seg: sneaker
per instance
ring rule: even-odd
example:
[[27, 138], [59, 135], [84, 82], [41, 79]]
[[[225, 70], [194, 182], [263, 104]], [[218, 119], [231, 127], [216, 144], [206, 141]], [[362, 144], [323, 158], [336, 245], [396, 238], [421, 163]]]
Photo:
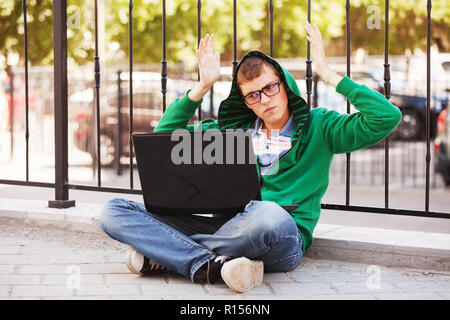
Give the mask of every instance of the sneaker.
[[263, 278], [264, 268], [262, 261], [253, 261], [247, 258], [243, 257], [232, 260], [229, 256], [219, 256], [211, 260], [210, 260], [197, 271], [194, 276], [194, 282], [207, 282], [212, 285], [220, 279], [222, 279], [228, 287], [238, 292], [245, 292], [250, 290], [255, 287], [259, 286], [262, 282]]
[[126, 263], [129, 270], [133, 273], [139, 275], [145, 275], [164, 272], [167, 271], [167, 268], [155, 262], [150, 259], [139, 253], [133, 248], [129, 247], [126, 253]]
[[253, 288], [258, 286], [262, 283], [264, 270], [264, 266], [262, 261], [254, 261], [244, 257], [231, 260], [224, 263], [221, 269], [221, 276], [226, 285], [232, 289], [238, 292], [245, 292], [250, 290]]
[[221, 277], [221, 269], [226, 262], [231, 260], [231, 258], [227, 256], [218, 256], [210, 260], [206, 263], [199, 269], [198, 269], [194, 275], [194, 282], [200, 283], [205, 281], [210, 284], [213, 284], [218, 281]]

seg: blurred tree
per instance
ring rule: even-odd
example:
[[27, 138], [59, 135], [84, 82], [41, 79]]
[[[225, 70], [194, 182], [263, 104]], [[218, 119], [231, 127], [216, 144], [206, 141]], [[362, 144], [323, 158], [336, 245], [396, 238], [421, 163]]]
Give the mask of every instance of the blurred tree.
[[[195, 51], [197, 40], [197, 0], [174, 0], [166, 2], [167, 60], [172, 61], [182, 61], [195, 64]], [[133, 57], [137, 63], [160, 62], [162, 58], [162, 0], [135, 0], [133, 10]], [[300, 4], [294, 1], [276, 0], [274, 4], [274, 57], [294, 57], [306, 54], [306, 39], [303, 25], [306, 18], [306, 1]], [[248, 50], [259, 50], [269, 53], [269, 41], [268, 0], [237, 1], [237, 27], [238, 59]], [[228, 1], [202, 1], [201, 8], [201, 32], [203, 37], [206, 33], [215, 33], [215, 49], [221, 52], [222, 60], [233, 60], [233, 1]], [[108, 20], [107, 41], [114, 44], [115, 50], [128, 53], [128, 8], [129, 0], [109, 0], [110, 4], [107, 13]], [[344, 11], [343, 7], [335, 4], [322, 1], [313, 1], [313, 9], [320, 13], [315, 18], [325, 38], [339, 36], [342, 32], [341, 28]]]
[[[28, 60], [31, 65], [35, 65], [40, 64], [49, 65], [53, 63], [53, 29], [52, 0], [27, 0], [28, 49]], [[70, 61], [83, 64], [93, 59], [92, 36], [93, 26], [89, 19], [90, 15], [83, 15], [85, 11], [89, 13], [92, 4], [88, 5], [91, 1], [83, 0], [68, 0], [68, 49]], [[22, 0], [0, 0], [0, 55], [7, 57], [11, 53], [15, 53], [19, 55], [21, 63], [23, 63], [24, 53], [24, 29], [23, 4]], [[4, 63], [6, 68], [7, 59], [4, 59]]]
[[[389, 20], [389, 54], [403, 54], [406, 49], [424, 48], [426, 44], [426, 0], [419, 4], [416, 0], [391, 0]], [[167, 56], [169, 61], [188, 61], [194, 63], [197, 38], [197, 0], [173, 0], [167, 1]], [[274, 8], [274, 57], [291, 57], [306, 56], [306, 39], [303, 25], [307, 18], [307, 1], [273, 0]], [[133, 22], [134, 60], [141, 62], [160, 62], [162, 57], [162, 0], [134, 0]], [[362, 47], [370, 54], [381, 54], [384, 50], [384, 18], [385, 0], [352, 0], [350, 11], [351, 53]], [[238, 60], [246, 51], [257, 50], [269, 53], [269, 0], [237, 1], [237, 18]], [[346, 21], [345, 1], [338, 2], [313, 0], [311, 4], [311, 20], [318, 25], [322, 33], [327, 55], [346, 55]], [[214, 33], [216, 49], [220, 51], [223, 60], [233, 60], [233, 0], [227, 1], [201, 1], [202, 37], [207, 33]], [[108, 31], [108, 40], [116, 43], [116, 50], [128, 53], [128, 0], [111, 0], [108, 25], [114, 29]], [[450, 32], [450, 2], [446, 0], [432, 0], [432, 41], [438, 45], [440, 51], [450, 51], [450, 44], [448, 36]]]
[[6, 59], [11, 51], [15, 51], [20, 41], [18, 35], [17, 22], [20, 18], [22, 14], [22, 8], [19, 1], [12, 1], [8, 2], [3, 0], [0, 4], [0, 54], [5, 58], [4, 63], [6, 68], [7, 61]]
[[[167, 58], [168, 62], [183, 61], [189, 65], [195, 65], [195, 51], [197, 40], [197, 0], [167, 0]], [[390, 0], [390, 46], [388, 51], [392, 54], [403, 54], [406, 49], [424, 48], [426, 43], [426, 1], [408, 0]], [[162, 0], [133, 0], [133, 55], [135, 63], [159, 63], [162, 58]], [[307, 18], [307, 1], [274, 0], [274, 57], [297, 57], [306, 55], [306, 39], [303, 25]], [[362, 47], [370, 54], [382, 54], [384, 47], [384, 10], [385, 0], [352, 0], [350, 13], [351, 47], [352, 53]], [[259, 50], [269, 53], [269, 37], [268, 0], [237, 0], [237, 13], [238, 60], [247, 50]], [[93, 0], [68, 0], [68, 40], [69, 60], [80, 65], [93, 61], [94, 36], [93, 31]], [[29, 60], [31, 64], [52, 64], [52, 0], [28, 0]], [[214, 33], [216, 50], [221, 52], [223, 60], [233, 60], [233, 1], [203, 0], [201, 5], [202, 37], [207, 33]], [[311, 19], [318, 24], [323, 36], [327, 55], [345, 55], [345, 1], [311, 0]], [[113, 63], [126, 62], [128, 55], [128, 10], [129, 0], [105, 0], [106, 20], [106, 56], [101, 60]], [[0, 0], [0, 55], [6, 56], [11, 52], [18, 53], [23, 61], [24, 50], [22, 0]], [[450, 51], [450, 2], [446, 0], [432, 0], [432, 41], [438, 45], [440, 51]]]
[[[402, 55], [408, 48], [412, 51], [416, 48], [426, 49], [427, 7], [427, 1], [407, 0], [391, 1], [389, 7], [389, 54]], [[352, 52], [356, 51], [359, 48], [364, 48], [368, 54], [381, 54], [384, 50], [385, 0], [352, 0], [352, 6], [350, 10], [350, 28]], [[440, 52], [445, 52], [450, 51], [450, 2], [447, 0], [432, 0], [431, 23], [431, 41], [437, 45]], [[341, 48], [345, 46], [345, 23], [342, 26], [344, 36], [336, 38]], [[379, 22], [379, 27], [374, 23], [377, 19]]]

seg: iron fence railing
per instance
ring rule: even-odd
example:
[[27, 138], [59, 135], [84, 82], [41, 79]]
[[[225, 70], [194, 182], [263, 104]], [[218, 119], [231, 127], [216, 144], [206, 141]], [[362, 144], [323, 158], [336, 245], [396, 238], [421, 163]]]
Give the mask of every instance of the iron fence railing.
[[[101, 93], [100, 80], [101, 74], [98, 47], [98, 14], [97, 1], [95, 1], [95, 29], [94, 90], [96, 148], [96, 164], [97, 186], [73, 184], [68, 181], [68, 87], [67, 64], [67, 0], [53, 1], [53, 33], [54, 55], [54, 111], [55, 133], [55, 183], [29, 181], [29, 148], [28, 61], [27, 2], [23, 0], [25, 56], [25, 105], [26, 109], [25, 130], [26, 149], [25, 166], [26, 173], [24, 181], [0, 179], [0, 184], [22, 185], [40, 187], [55, 188], [55, 200], [49, 200], [49, 207], [65, 208], [75, 205], [75, 200], [69, 200], [69, 190], [83, 190], [105, 192], [139, 194], [143, 192], [134, 188], [133, 174], [134, 170], [132, 146], [133, 118], [133, 0], [129, 0], [129, 19], [128, 23], [129, 39], [129, 76], [128, 80], [129, 90], [128, 94], [129, 104], [129, 164], [130, 184], [129, 188], [103, 187], [101, 178], [102, 168], [100, 145], [100, 119], [101, 115], [100, 102]], [[427, 217], [450, 218], [450, 213], [430, 211], [430, 165], [431, 159], [430, 142], [430, 40], [432, 0], [427, 0], [427, 71], [426, 114], [425, 197], [424, 210], [409, 210], [390, 208], [389, 203], [390, 169], [389, 165], [390, 155], [390, 144], [389, 137], [384, 140], [384, 208], [376, 207], [355, 206], [350, 204], [351, 171], [351, 154], [346, 154], [345, 164], [346, 168], [345, 173], [346, 198], [345, 205], [329, 204], [322, 204], [322, 208], [329, 209]], [[162, 48], [161, 77], [162, 109], [166, 111], [166, 101], [168, 72], [166, 56], [166, 1], [162, 0]], [[385, 0], [384, 83], [384, 94], [387, 99], [391, 99], [391, 80], [389, 58], [389, 1]], [[310, 106], [313, 90], [313, 76], [310, 53], [310, 45], [307, 41], [306, 70], [305, 74], [307, 101]], [[351, 78], [350, 43], [350, 0], [346, 0], [345, 6], [346, 12], [346, 75]], [[232, 67], [234, 72], [237, 65], [237, 0], [233, 0], [233, 56]], [[270, 55], [274, 55], [274, 46], [273, 25], [274, 11], [273, 0], [268, 0], [269, 15]], [[197, 0], [197, 31], [198, 43], [201, 38], [201, 0]], [[311, 22], [311, 0], [307, 1], [307, 20]], [[121, 101], [119, 88], [118, 115], [120, 120]], [[350, 103], [347, 98], [347, 113], [350, 113]], [[201, 121], [202, 111], [200, 106], [198, 116]], [[118, 136], [120, 137], [120, 121], [118, 121]], [[120, 73], [118, 79], [120, 89]]]

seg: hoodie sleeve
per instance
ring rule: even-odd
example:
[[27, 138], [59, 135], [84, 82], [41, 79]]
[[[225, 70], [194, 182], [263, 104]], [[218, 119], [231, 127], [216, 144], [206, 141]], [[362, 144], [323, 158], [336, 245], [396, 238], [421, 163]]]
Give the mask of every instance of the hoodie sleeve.
[[401, 112], [397, 107], [393, 105], [380, 93], [370, 89], [364, 85], [359, 85], [346, 76], [338, 83], [335, 91], [345, 96], [349, 101], [359, 112], [351, 114], [342, 114], [335, 111], [327, 111], [323, 113], [321, 121], [325, 141], [329, 146], [332, 153], [345, 153], [354, 151], [371, 146], [382, 140], [392, 132], [401, 121]]
[[188, 96], [188, 90], [181, 98], [179, 97], [174, 100], [168, 107], [161, 118], [158, 124], [154, 130], [154, 132], [171, 132], [177, 129], [181, 129], [194, 130], [195, 126], [193, 125], [188, 125], [189, 120], [193, 117], [196, 110], [201, 104], [203, 99], [199, 101], [195, 101], [191, 100]]

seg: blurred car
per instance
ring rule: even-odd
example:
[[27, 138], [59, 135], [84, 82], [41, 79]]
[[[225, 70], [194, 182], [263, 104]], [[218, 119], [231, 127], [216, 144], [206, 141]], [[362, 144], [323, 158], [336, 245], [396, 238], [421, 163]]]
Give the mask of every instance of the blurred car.
[[[426, 104], [427, 100], [426, 96], [408, 94], [409, 90], [398, 72], [391, 72], [391, 96], [389, 101], [400, 109], [402, 113], [402, 120], [392, 134], [392, 138], [402, 140], [412, 140], [425, 139], [426, 135]], [[438, 114], [448, 105], [449, 98], [447, 93], [443, 92], [438, 94], [433, 94], [430, 98], [430, 135], [433, 139], [436, 134], [436, 122]], [[384, 95], [384, 80], [374, 72], [352, 72], [352, 79], [359, 84], [364, 84]]]
[[0, 86], [0, 132], [6, 130], [8, 127], [9, 120], [8, 101], [5, 93], [2, 86]]
[[[23, 79], [18, 80], [17, 77], [14, 82], [13, 95], [13, 104], [14, 108], [13, 113], [13, 117], [14, 125], [22, 128], [26, 128], [26, 110], [25, 83]], [[4, 97], [6, 98], [7, 104], [6, 110], [4, 110], [4, 116], [6, 120], [6, 126], [10, 127], [11, 118], [10, 114], [11, 110], [11, 83], [9, 75], [6, 79], [1, 82]], [[32, 87], [28, 87], [28, 100], [29, 114], [36, 112], [36, 97], [37, 95], [35, 91]]]
[[436, 172], [440, 173], [442, 176], [446, 185], [450, 187], [450, 117], [449, 106], [442, 111], [440, 113], [437, 119], [437, 133], [436, 137], [434, 141], [435, 159], [435, 167]]
[[[423, 140], [426, 136], [426, 108], [427, 98], [420, 96], [398, 95], [392, 94], [391, 97], [390, 102], [400, 108], [402, 112], [402, 121], [396, 129], [395, 132], [401, 140]], [[443, 97], [437, 96], [432, 96], [430, 100], [430, 137], [433, 138], [436, 136], [436, 122], [438, 114], [445, 108], [448, 103], [448, 99], [444, 96]]]
[[[122, 92], [121, 96], [120, 121], [120, 139], [119, 141], [118, 111], [119, 99], [118, 88], [116, 84], [100, 89], [108, 92], [101, 98], [100, 123], [100, 156], [102, 166], [109, 166], [114, 164], [116, 160], [130, 155], [129, 144], [129, 125], [130, 119], [129, 96], [128, 92]], [[162, 100], [160, 74], [144, 72], [134, 72], [133, 77], [133, 132], [152, 132], [157, 125], [163, 113], [162, 106]], [[89, 98], [89, 102], [75, 114], [75, 119], [77, 126], [74, 132], [74, 144], [80, 150], [90, 154], [95, 163], [97, 159], [97, 141], [95, 109], [92, 89], [88, 89], [84, 95], [79, 92], [73, 94], [70, 98], [81, 100]], [[192, 81], [168, 79], [168, 90], [177, 87], [177, 91], [169, 90], [166, 97], [167, 106], [177, 97], [183, 95], [186, 90], [191, 87]], [[198, 118], [197, 111], [189, 123], [194, 123]], [[202, 110], [202, 119], [209, 117], [209, 113]], [[125, 83], [121, 88], [125, 88], [129, 85]], [[126, 74], [122, 77], [127, 80]], [[120, 145], [120, 149], [116, 148]]]
[[[121, 126], [120, 139], [119, 142], [118, 123], [118, 102], [118, 98], [106, 98], [107, 102], [105, 106], [100, 109], [100, 154], [102, 165], [107, 166], [113, 164], [116, 157], [125, 156], [129, 156], [129, 125], [130, 113], [128, 105], [129, 94], [125, 94], [121, 96], [120, 122]], [[149, 92], [139, 92], [133, 94], [133, 132], [152, 132], [156, 126], [162, 114], [162, 110], [154, 108], [150, 101], [155, 93]], [[94, 110], [94, 103], [91, 107], [81, 111], [76, 115], [77, 127], [74, 133], [75, 146], [79, 149], [89, 153], [94, 161], [97, 161], [97, 149], [96, 118], [91, 110]], [[116, 146], [121, 145], [120, 155], [116, 154]]]
[[440, 53], [439, 56], [438, 60], [440, 67], [439, 77], [440, 83], [444, 86], [444, 90], [448, 92], [450, 92], [450, 53]]

